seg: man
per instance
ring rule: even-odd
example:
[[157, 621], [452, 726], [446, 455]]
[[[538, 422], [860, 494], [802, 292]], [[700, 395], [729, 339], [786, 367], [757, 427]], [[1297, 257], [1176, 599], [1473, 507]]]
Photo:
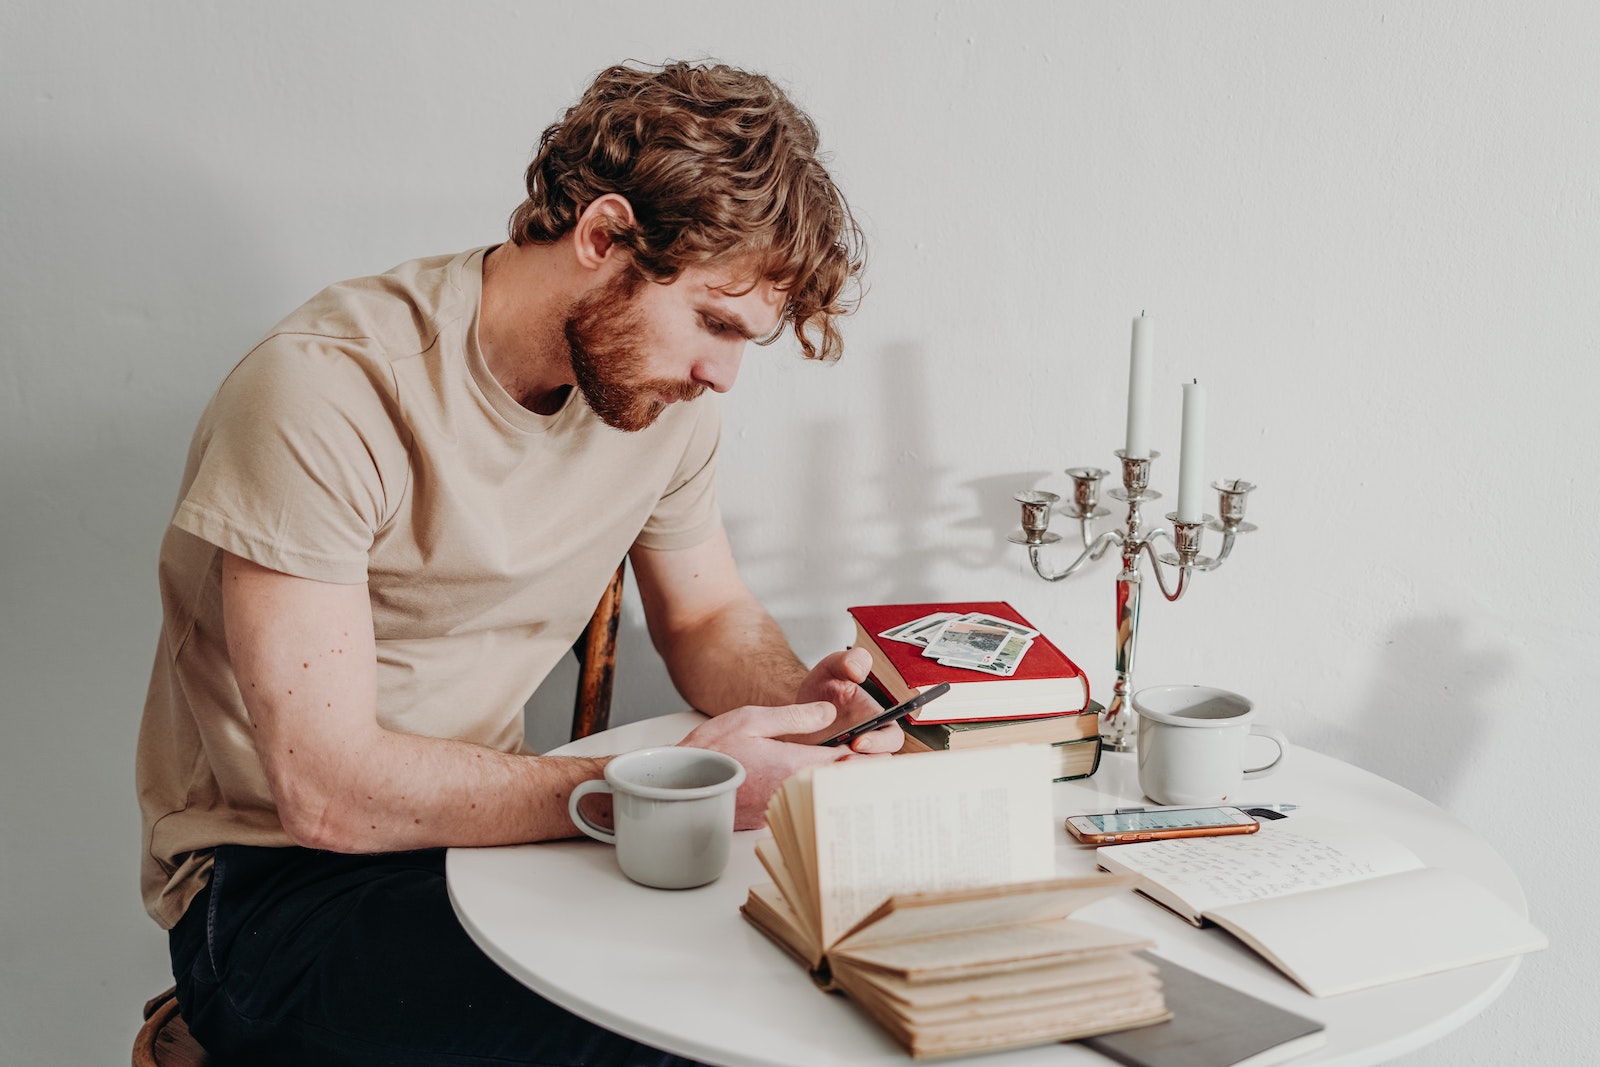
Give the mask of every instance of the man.
[[[848, 755], [812, 742], [877, 710], [860, 688], [869, 658], [837, 652], [808, 672], [740, 580], [716, 509], [717, 393], [732, 387], [747, 342], [792, 328], [809, 357], [836, 357], [842, 295], [860, 268], [859, 235], [817, 155], [815, 127], [767, 79], [733, 69], [672, 64], [659, 71], [612, 67], [543, 135], [507, 245], [411, 263], [325, 290], [279, 325], [231, 372], [201, 417], [160, 561], [164, 624], [138, 747], [146, 906], [169, 934], [180, 1005], [196, 1037], [230, 1063], [650, 1063], [663, 1056], [596, 1028], [531, 995], [480, 954], [457, 925], [444, 892], [442, 849], [572, 836], [566, 801], [576, 783], [601, 776], [604, 760], [540, 757], [520, 752], [522, 704], [581, 629], [620, 558], [631, 558], [652, 638], [683, 697], [714, 716], [684, 742], [733, 754], [749, 773], [737, 805], [740, 826], [759, 826], [769, 793], [795, 769]], [[858, 740], [855, 752], [891, 752], [902, 737], [891, 727]]]

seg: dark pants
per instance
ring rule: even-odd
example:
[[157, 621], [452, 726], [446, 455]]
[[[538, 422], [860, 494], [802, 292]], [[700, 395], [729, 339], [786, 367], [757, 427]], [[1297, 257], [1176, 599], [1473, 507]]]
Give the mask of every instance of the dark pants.
[[636, 1043], [591, 1024], [537, 996], [486, 958], [463, 931], [447, 898], [443, 850], [372, 856], [348, 856], [301, 849], [220, 846], [210, 882], [169, 936], [181, 1012], [197, 1040], [227, 1064], [316, 1065], [354, 1064], [417, 1065], [519, 1064], [610, 1067], [676, 1067], [690, 1062]]

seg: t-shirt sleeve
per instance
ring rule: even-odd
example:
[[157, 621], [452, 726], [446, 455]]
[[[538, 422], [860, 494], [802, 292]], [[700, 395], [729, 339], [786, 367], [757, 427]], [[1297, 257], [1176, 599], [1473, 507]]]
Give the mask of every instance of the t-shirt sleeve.
[[174, 514], [173, 525], [223, 549], [276, 571], [343, 585], [366, 581], [368, 551], [405, 490], [407, 446], [382, 363], [353, 358], [347, 341], [303, 335], [277, 335], [260, 344], [228, 376], [206, 410], [192, 450], [185, 491]]
[[721, 521], [716, 494], [716, 472], [721, 430], [720, 410], [713, 395], [708, 393], [688, 406], [697, 412], [681, 458], [672, 478], [635, 542], [636, 546], [659, 550], [679, 549], [699, 544], [714, 534]]

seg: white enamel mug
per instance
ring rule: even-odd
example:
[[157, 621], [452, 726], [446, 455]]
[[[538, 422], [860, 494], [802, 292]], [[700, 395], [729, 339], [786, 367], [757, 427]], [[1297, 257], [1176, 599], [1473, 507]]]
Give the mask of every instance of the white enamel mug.
[[[1139, 785], [1146, 796], [1160, 805], [1208, 805], [1222, 803], [1235, 796], [1242, 781], [1267, 776], [1282, 767], [1289, 745], [1282, 731], [1255, 722], [1252, 702], [1238, 693], [1206, 686], [1179, 684], [1148, 687], [1133, 693], [1132, 706], [1139, 715], [1137, 749]], [[1279, 750], [1273, 761], [1254, 768], [1244, 768], [1246, 738], [1253, 735], [1267, 737]]]
[[[613, 758], [605, 767], [604, 779], [583, 782], [570, 794], [569, 815], [576, 826], [590, 837], [614, 845], [619, 866], [628, 878], [643, 885], [668, 889], [689, 888], [710, 883], [721, 875], [728, 861], [734, 824], [736, 791], [745, 778], [745, 769], [731, 755], [682, 746], [638, 750]], [[613, 795], [613, 831], [592, 822], [579, 811], [580, 798], [599, 791]]]

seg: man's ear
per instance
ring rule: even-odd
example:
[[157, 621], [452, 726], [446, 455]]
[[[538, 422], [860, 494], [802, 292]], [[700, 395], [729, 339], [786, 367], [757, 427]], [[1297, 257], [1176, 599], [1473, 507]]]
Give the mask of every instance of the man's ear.
[[625, 197], [615, 193], [608, 193], [599, 197], [584, 208], [573, 228], [575, 255], [580, 266], [590, 270], [601, 270], [614, 261], [617, 256], [627, 256], [628, 250], [618, 245], [613, 234], [634, 224], [635, 218], [631, 205]]

